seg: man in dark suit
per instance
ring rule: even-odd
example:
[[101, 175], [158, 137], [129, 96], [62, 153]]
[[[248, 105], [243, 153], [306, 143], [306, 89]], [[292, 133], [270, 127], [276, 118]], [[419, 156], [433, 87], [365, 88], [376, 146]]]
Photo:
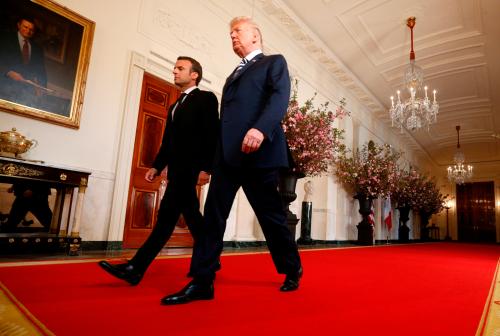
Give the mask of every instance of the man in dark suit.
[[193, 280], [180, 292], [164, 297], [161, 302], [166, 305], [184, 303], [194, 300], [205, 300], [214, 298], [213, 283], [218, 266], [218, 259], [223, 249], [223, 236], [232, 204], [238, 189], [242, 187], [260, 223], [278, 273], [287, 275], [280, 291], [292, 291], [298, 288], [302, 270], [300, 258], [295, 240], [286, 224], [286, 215], [277, 189], [279, 168], [288, 166], [287, 145], [281, 122], [287, 110], [290, 93], [290, 81], [286, 61], [282, 55], [263, 56], [261, 49], [261, 32], [250, 17], [239, 17], [232, 20], [230, 26], [234, 53], [243, 58], [237, 69], [228, 77], [224, 87], [221, 103], [221, 135], [216, 157], [216, 163], [208, 193], [204, 212], [206, 228], [194, 248], [191, 266]]
[[197, 197], [196, 186], [205, 184], [209, 181], [213, 163], [219, 125], [218, 112], [218, 102], [216, 96], [211, 92], [199, 90], [197, 86], [202, 78], [202, 67], [197, 61], [189, 57], [180, 56], [177, 60], [173, 71], [175, 84], [179, 87], [182, 93], [178, 101], [169, 108], [167, 121], [161, 147], [152, 167], [145, 173], [145, 179], [150, 182], [166, 167], [168, 167], [167, 175], [168, 183], [159, 210], [156, 225], [146, 241], [131, 260], [126, 263], [118, 264], [111, 264], [106, 261], [102, 261], [98, 264], [109, 273], [134, 285], [140, 282], [146, 270], [170, 237], [182, 212], [196, 244], [203, 221], [199, 208], [199, 201]]
[[32, 39], [36, 31], [34, 20], [27, 17], [23, 17], [17, 21], [17, 33], [3, 34], [0, 37], [0, 99], [4, 99], [16, 103], [34, 107], [39, 107], [39, 101], [43, 94], [42, 89], [46, 87], [47, 83], [43, 49], [35, 43]]

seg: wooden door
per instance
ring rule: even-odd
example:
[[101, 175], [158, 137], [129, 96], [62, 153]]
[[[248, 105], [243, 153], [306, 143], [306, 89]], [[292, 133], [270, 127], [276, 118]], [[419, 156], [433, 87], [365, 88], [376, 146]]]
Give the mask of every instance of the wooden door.
[[[152, 165], [160, 147], [167, 118], [168, 107], [175, 102], [180, 94], [179, 90], [173, 85], [151, 75], [144, 74], [140, 105], [139, 109], [128, 198], [123, 244], [124, 248], [139, 248], [151, 232], [156, 222], [157, 212], [167, 183], [165, 170], [151, 183], [144, 179], [145, 174]], [[178, 223], [167, 245], [174, 247], [192, 247], [192, 238], [182, 217]]]
[[457, 210], [458, 232], [458, 240], [472, 242], [496, 242], [496, 236], [495, 211], [494, 186], [494, 182], [476, 182], [474, 183], [466, 183], [462, 185], [457, 185]]

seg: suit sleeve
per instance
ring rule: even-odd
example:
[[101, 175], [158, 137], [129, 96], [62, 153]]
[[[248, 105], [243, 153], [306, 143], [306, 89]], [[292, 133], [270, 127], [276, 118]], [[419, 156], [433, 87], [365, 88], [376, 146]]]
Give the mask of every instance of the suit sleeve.
[[206, 99], [206, 105], [202, 114], [203, 135], [203, 143], [198, 144], [203, 147], [201, 154], [201, 170], [211, 173], [213, 169], [214, 159], [219, 133], [219, 125], [218, 102], [217, 97], [211, 92], [207, 92]]
[[12, 47], [13, 43], [11, 37], [6, 34], [0, 34], [0, 42], [2, 46], [0, 49], [0, 76], [4, 77], [12, 68], [11, 64], [15, 56], [14, 47]]
[[271, 141], [277, 128], [281, 127], [281, 122], [287, 111], [290, 95], [290, 79], [287, 64], [285, 58], [281, 55], [275, 55], [272, 62], [269, 66], [267, 77], [267, 85], [266, 90], [268, 95], [263, 109], [258, 120], [253, 126], [262, 132], [270, 142]]
[[171, 112], [169, 108], [169, 110], [161, 146], [159, 150], [153, 163], [153, 167], [160, 173], [168, 164], [170, 156], [171, 158], [171, 153], [172, 133], [170, 129], [171, 127]]

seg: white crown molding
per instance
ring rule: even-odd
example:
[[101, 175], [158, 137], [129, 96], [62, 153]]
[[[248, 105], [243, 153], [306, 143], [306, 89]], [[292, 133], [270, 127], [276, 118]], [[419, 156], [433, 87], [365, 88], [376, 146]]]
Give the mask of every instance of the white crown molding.
[[[292, 36], [294, 36], [296, 43], [300, 46], [330, 73], [340, 84], [346, 88], [370, 111], [378, 117], [383, 116], [378, 120], [387, 126], [390, 126], [390, 122], [386, 108], [371, 92], [344, 64], [302, 21], [289, 7], [280, 0], [256, 0], [257, 3], [265, 14], [279, 22], [284, 29]], [[399, 138], [407, 147], [426, 159], [430, 162], [435, 163], [431, 156], [428, 153], [407, 130], [403, 130], [403, 136]]]

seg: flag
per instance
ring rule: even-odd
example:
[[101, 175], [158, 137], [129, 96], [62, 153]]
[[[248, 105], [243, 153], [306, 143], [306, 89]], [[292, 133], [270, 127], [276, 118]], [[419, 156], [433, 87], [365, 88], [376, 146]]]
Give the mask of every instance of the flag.
[[382, 217], [384, 222], [387, 227], [387, 229], [389, 232], [392, 228], [392, 224], [391, 205], [390, 196], [386, 198], [385, 197], [382, 209]]
[[370, 213], [368, 217], [368, 220], [370, 224], [374, 227], [375, 227], [375, 221], [374, 210], [373, 201], [372, 203]]

